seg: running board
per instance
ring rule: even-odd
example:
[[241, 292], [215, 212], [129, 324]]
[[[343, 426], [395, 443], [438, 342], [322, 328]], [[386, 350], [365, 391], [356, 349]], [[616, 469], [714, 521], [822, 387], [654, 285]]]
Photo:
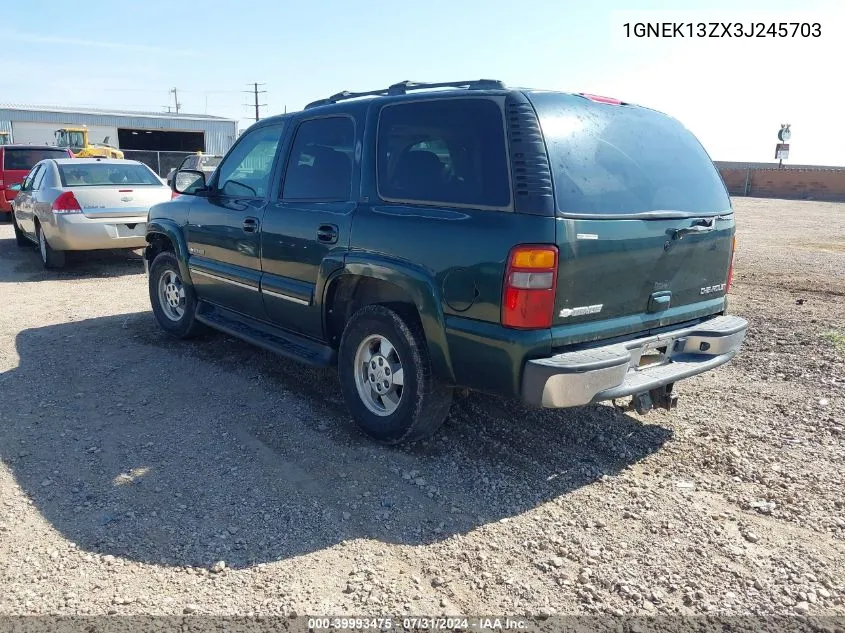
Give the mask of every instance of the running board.
[[200, 301], [195, 318], [199, 321], [213, 328], [241, 339], [272, 352], [314, 366], [330, 366], [336, 364], [336, 352], [331, 347], [295, 334], [281, 330], [271, 325], [221, 307]]

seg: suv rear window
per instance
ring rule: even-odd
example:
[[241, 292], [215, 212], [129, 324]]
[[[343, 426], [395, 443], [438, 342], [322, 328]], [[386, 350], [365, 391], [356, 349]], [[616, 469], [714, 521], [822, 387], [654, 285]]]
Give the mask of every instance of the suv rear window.
[[68, 152], [62, 149], [40, 148], [12, 148], [6, 147], [3, 151], [4, 155], [3, 170], [24, 170], [28, 171], [41, 160], [53, 158], [68, 158]]
[[150, 185], [165, 186], [147, 166], [139, 164], [87, 163], [74, 163], [59, 164], [58, 168], [62, 185], [68, 187], [113, 185]]
[[646, 108], [595, 103], [574, 95], [536, 92], [528, 94], [538, 114], [548, 150], [558, 210], [563, 214], [618, 215], [658, 212], [677, 212], [701, 214], [717, 214], [730, 210], [730, 201], [720, 176], [707, 153], [696, 138], [675, 119]]
[[503, 118], [500, 106], [491, 99], [451, 98], [387, 105], [381, 110], [378, 128], [377, 165], [379, 194], [383, 199], [435, 204], [501, 208], [508, 207], [511, 201]]

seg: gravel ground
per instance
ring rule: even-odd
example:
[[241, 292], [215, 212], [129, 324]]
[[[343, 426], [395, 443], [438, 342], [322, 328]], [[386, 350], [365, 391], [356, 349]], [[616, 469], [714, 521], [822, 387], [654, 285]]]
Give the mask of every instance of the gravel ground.
[[737, 199], [738, 250], [731, 310], [751, 320], [743, 353], [728, 366], [680, 384], [680, 409], [639, 417], [599, 405], [561, 412], [529, 410], [514, 402], [473, 394], [457, 398], [449, 421], [435, 439], [402, 450], [378, 447], [351, 430], [333, 371], [306, 369], [218, 333], [184, 344], [162, 334], [150, 312], [141, 259], [135, 255], [79, 256], [60, 274], [41, 270], [36, 251], [16, 248], [10, 224], [0, 224], [0, 614], [423, 614], [776, 614], [845, 615], [845, 204]]

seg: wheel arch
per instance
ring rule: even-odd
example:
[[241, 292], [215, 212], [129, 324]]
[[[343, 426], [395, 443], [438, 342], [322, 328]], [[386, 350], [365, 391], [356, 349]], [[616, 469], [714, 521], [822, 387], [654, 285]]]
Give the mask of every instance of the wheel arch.
[[187, 263], [188, 259], [188, 250], [183, 236], [177, 225], [173, 222], [165, 220], [156, 220], [148, 223], [147, 227], [146, 238], [148, 245], [144, 250], [144, 257], [149, 267], [160, 252], [165, 251], [170, 251], [174, 253], [178, 261], [181, 275], [184, 283], [193, 286], [192, 281]]
[[433, 281], [425, 272], [406, 265], [401, 262], [379, 262], [356, 260], [347, 260], [345, 267], [327, 280], [323, 298], [323, 327], [330, 343], [334, 346], [338, 344], [345, 324], [354, 312], [367, 305], [380, 304], [389, 307], [407, 319], [416, 322], [421, 328], [425, 338], [434, 375], [450, 384], [455, 381], [446, 339], [444, 319], [436, 287]]

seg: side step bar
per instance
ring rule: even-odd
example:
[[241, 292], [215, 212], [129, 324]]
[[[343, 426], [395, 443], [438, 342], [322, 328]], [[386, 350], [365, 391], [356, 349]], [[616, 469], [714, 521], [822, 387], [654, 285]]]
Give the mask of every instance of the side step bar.
[[274, 327], [257, 320], [211, 304], [200, 302], [195, 319], [213, 328], [241, 339], [279, 355], [297, 360], [313, 366], [325, 367], [336, 364], [336, 351], [329, 346], [289, 332], [283, 332]]

